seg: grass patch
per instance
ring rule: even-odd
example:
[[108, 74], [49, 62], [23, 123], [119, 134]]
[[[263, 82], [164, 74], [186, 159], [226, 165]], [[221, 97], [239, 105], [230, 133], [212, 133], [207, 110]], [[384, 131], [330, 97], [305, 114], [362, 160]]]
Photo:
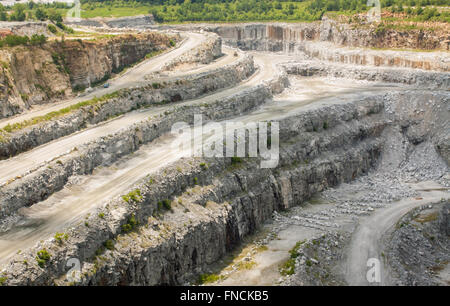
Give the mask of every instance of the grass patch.
[[226, 277], [216, 274], [201, 274], [198, 279], [197, 284], [204, 284], [213, 283], [224, 279]]
[[280, 274], [284, 276], [291, 275], [295, 274], [295, 266], [296, 258], [300, 255], [299, 250], [302, 244], [303, 244], [307, 241], [305, 240], [296, 243], [296, 245], [289, 251], [290, 257], [280, 268]]
[[44, 115], [35, 117], [31, 119], [16, 123], [7, 125], [0, 130], [7, 133], [11, 133], [25, 128], [31, 126], [58, 118], [73, 112], [87, 106], [92, 106], [108, 100], [119, 96], [119, 92], [117, 91], [111, 94], [107, 94], [99, 98], [96, 97], [86, 101], [80, 102], [76, 104], [63, 108], [57, 111], [50, 112]]
[[242, 158], [238, 157], [231, 157], [231, 163], [232, 165], [236, 165], [242, 163]]
[[433, 212], [435, 213], [432, 213], [424, 215], [420, 215], [413, 220], [415, 221], [422, 224], [425, 223], [437, 220], [438, 216], [438, 212]]
[[253, 268], [256, 264], [256, 262], [252, 261], [242, 261], [238, 263], [237, 262], [237, 266], [236, 264], [238, 270], [249, 270]]

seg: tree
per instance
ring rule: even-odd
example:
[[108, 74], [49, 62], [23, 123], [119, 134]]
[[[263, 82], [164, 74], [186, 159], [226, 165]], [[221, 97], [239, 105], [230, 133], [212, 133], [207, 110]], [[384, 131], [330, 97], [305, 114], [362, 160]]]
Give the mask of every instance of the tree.
[[7, 16], [5, 7], [1, 4], [0, 5], [0, 21], [7, 21]]
[[25, 9], [26, 9], [25, 5], [18, 3], [20, 4], [15, 4], [13, 7], [13, 12], [10, 17], [10, 20], [13, 21], [24, 21], [26, 18]]
[[56, 23], [62, 23], [63, 20], [62, 15], [61, 13], [53, 9], [48, 12], [48, 18], [52, 21]]
[[38, 7], [35, 12], [35, 16], [38, 20], [43, 21], [47, 19], [48, 19], [48, 15], [46, 11], [40, 7]]
[[33, 45], [41, 45], [46, 42], [47, 38], [45, 35], [43, 35], [33, 34], [30, 39], [30, 44]]

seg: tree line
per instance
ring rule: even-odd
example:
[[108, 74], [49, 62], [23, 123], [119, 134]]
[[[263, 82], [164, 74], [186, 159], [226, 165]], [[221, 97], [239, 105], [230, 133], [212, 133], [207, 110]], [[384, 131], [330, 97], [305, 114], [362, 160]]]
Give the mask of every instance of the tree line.
[[[244, 21], [270, 21], [275, 20], [309, 21], [320, 20], [325, 12], [362, 13], [371, 8], [367, 6], [367, 0], [237, 0], [111, 0], [81, 0], [83, 10], [106, 10], [113, 15], [115, 9], [126, 8], [148, 7], [148, 12], [154, 15], [156, 22], [219, 21], [223, 22]], [[434, 6], [450, 6], [450, 0], [381, 0], [381, 7], [394, 12], [404, 12], [408, 18], [418, 21], [433, 20], [450, 22], [450, 12], [437, 10]], [[27, 6], [22, 4], [15, 4], [7, 15], [4, 7], [0, 6], [0, 20], [23, 20], [27, 19], [44, 20], [51, 20], [56, 23], [62, 23], [61, 12], [69, 8], [67, 4], [60, 3], [46, 4], [35, 4], [31, 1]]]

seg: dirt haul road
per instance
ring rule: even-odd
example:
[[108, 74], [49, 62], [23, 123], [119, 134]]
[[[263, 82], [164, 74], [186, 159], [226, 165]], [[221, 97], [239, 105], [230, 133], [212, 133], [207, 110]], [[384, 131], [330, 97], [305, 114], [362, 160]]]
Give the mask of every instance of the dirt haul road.
[[[415, 208], [420, 206], [437, 202], [444, 198], [450, 198], [448, 192], [439, 191], [443, 186], [437, 186], [432, 182], [423, 182], [418, 184], [413, 185], [413, 188], [420, 192], [420, 197], [404, 199], [396, 203], [392, 203], [390, 207], [376, 211], [375, 213], [367, 217], [361, 219], [357, 228], [353, 235], [349, 246], [347, 259], [344, 265], [345, 277], [348, 284], [357, 286], [376, 285], [389, 285], [389, 270], [383, 264], [383, 259], [381, 255], [383, 249], [382, 240], [383, 236], [387, 234], [406, 213]], [[381, 264], [380, 268], [380, 282], [377, 282], [372, 273], [369, 278], [371, 282], [368, 281], [367, 274], [369, 270], [373, 265], [368, 266], [368, 260], [372, 258], [378, 259]]]

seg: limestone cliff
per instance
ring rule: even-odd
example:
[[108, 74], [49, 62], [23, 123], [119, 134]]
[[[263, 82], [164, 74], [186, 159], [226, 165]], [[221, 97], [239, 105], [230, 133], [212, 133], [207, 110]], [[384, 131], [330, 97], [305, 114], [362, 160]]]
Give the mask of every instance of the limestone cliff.
[[142, 59], [149, 53], [166, 49], [171, 45], [171, 37], [156, 33], [145, 33], [147, 34], [110, 36], [91, 40], [70, 40], [49, 42], [41, 46], [19, 46], [0, 50], [0, 118], [16, 114], [33, 105], [46, 103], [67, 98], [73, 95], [73, 89], [81, 89], [95, 84], [110, 77], [114, 73]]

